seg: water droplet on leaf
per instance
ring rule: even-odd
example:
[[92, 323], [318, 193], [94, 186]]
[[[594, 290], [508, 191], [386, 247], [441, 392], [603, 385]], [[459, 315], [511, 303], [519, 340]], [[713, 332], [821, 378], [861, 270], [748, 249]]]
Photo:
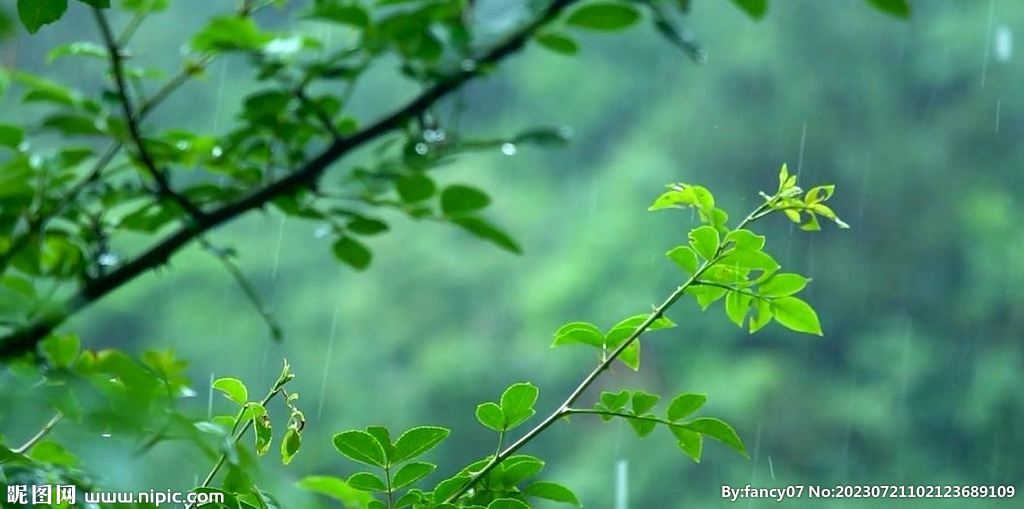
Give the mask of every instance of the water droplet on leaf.
[[507, 142], [501, 145], [501, 151], [502, 153], [509, 156], [517, 154], [517, 147], [514, 143]]
[[425, 155], [429, 152], [429, 147], [424, 143], [417, 143], [415, 146], [415, 152], [420, 155]]

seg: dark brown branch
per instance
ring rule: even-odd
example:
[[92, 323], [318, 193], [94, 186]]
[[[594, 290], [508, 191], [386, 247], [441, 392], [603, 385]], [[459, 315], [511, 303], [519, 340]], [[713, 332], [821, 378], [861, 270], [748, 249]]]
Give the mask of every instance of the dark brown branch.
[[486, 53], [471, 66], [463, 66], [460, 70], [428, 89], [403, 107], [377, 122], [347, 137], [337, 140], [320, 154], [294, 172], [233, 202], [209, 212], [202, 223], [186, 224], [139, 256], [103, 277], [95, 279], [66, 301], [61, 308], [53, 311], [0, 339], [0, 360], [13, 358], [34, 351], [38, 343], [71, 316], [144, 273], [167, 262], [171, 256], [202, 234], [249, 211], [262, 207], [274, 198], [299, 188], [313, 186], [329, 166], [353, 150], [401, 126], [406, 122], [481, 74], [487, 67], [500, 61], [521, 49], [537, 30], [554, 19], [562, 12], [578, 0], [554, 0], [537, 17]]
[[171, 199], [178, 205], [195, 221], [201, 223], [205, 221], [205, 213], [183, 196], [173, 190], [164, 172], [159, 169], [146, 148], [138, 124], [138, 116], [133, 106], [128, 93], [123, 66], [122, 49], [118, 46], [103, 10], [93, 7], [92, 11], [108, 53], [116, 89], [130, 137], [137, 150], [137, 158], [156, 183], [158, 196]]

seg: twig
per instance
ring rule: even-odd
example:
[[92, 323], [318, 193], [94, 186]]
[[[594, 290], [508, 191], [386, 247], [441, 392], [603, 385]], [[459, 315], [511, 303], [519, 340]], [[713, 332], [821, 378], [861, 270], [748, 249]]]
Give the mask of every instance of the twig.
[[11, 450], [15, 454], [24, 454], [46, 436], [47, 436], [64, 417], [63, 413], [57, 412], [37, 433], [23, 444], [22, 445]]
[[117, 44], [110, 26], [102, 9], [93, 7], [92, 11], [104, 42], [107, 48], [117, 92], [130, 136], [137, 149], [139, 160], [157, 184], [158, 190], [158, 195], [170, 198], [191, 216], [192, 220], [201, 223], [205, 220], [205, 213], [181, 195], [173, 190], [165, 174], [157, 168], [155, 163], [145, 146], [138, 125], [137, 115], [133, 108], [127, 89], [123, 67], [122, 50]]
[[283, 336], [282, 329], [260, 298], [259, 293], [255, 287], [235, 263], [231, 261], [226, 251], [213, 245], [203, 237], [199, 237], [199, 243], [208, 251], [221, 262], [232, 276], [243, 291], [250, 302], [267, 325], [271, 333], [272, 338], [277, 341], [281, 340]]
[[70, 317], [140, 275], [166, 262], [172, 255], [202, 234], [251, 210], [262, 207], [276, 197], [292, 190], [313, 185], [329, 166], [355, 149], [400, 127], [406, 122], [484, 72], [483, 70], [522, 49], [533, 34], [579, 0], [555, 0], [534, 19], [478, 59], [475, 66], [464, 66], [450, 77], [439, 82], [398, 110], [350, 136], [337, 140], [322, 152], [296, 171], [235, 201], [209, 212], [202, 223], [186, 224], [137, 257], [106, 276], [92, 281], [63, 303], [62, 308], [38, 319], [0, 339], [0, 360], [7, 359], [33, 351], [41, 340]]

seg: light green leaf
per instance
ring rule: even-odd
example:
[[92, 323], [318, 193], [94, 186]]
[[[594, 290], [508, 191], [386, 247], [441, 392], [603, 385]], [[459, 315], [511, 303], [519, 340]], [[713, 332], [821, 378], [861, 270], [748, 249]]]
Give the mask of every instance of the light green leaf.
[[499, 405], [493, 402], [486, 402], [477, 406], [475, 415], [479, 422], [485, 426], [495, 431], [499, 432], [504, 431], [504, 416]]
[[251, 421], [253, 425], [255, 436], [255, 450], [258, 456], [262, 456], [268, 453], [272, 442], [273, 434], [273, 429], [269, 417], [264, 414], [258, 417], [254, 417]]
[[600, 403], [609, 411], [619, 411], [624, 408], [626, 404], [630, 401], [630, 392], [627, 390], [623, 390], [617, 393], [614, 393], [606, 391], [602, 392], [599, 399]]
[[771, 311], [776, 321], [782, 325], [792, 330], [820, 336], [823, 335], [819, 320], [816, 313], [808, 303], [796, 297], [781, 297], [770, 301]]
[[436, 468], [436, 465], [424, 462], [412, 462], [401, 467], [394, 475], [391, 485], [391, 490], [397, 490], [403, 488], [412, 484], [433, 472]]
[[758, 292], [762, 297], [783, 297], [792, 295], [802, 291], [810, 280], [798, 274], [792, 273], [777, 273], [759, 285]]
[[721, 420], [714, 418], [700, 418], [681, 425], [690, 431], [694, 431], [714, 439], [735, 449], [743, 455], [748, 456], [746, 451], [741, 441], [733, 428]]
[[509, 387], [502, 395], [500, 402], [500, 407], [505, 419], [505, 430], [509, 430], [517, 426], [535, 414], [534, 406], [539, 394], [537, 387], [529, 383], [517, 383]]
[[487, 509], [530, 509], [530, 506], [523, 502], [512, 498], [499, 498], [487, 505]]
[[233, 50], [254, 51], [260, 50], [266, 43], [274, 39], [274, 35], [260, 31], [251, 17], [231, 16], [222, 16], [211, 21], [192, 39], [192, 47], [201, 52], [210, 51], [229, 51]]
[[296, 486], [304, 490], [322, 494], [332, 498], [342, 503], [347, 507], [364, 507], [372, 497], [371, 495], [362, 491], [352, 488], [342, 479], [331, 476], [307, 476], [296, 483]]
[[394, 445], [394, 450], [390, 459], [391, 464], [397, 464], [407, 460], [415, 458], [427, 452], [438, 445], [442, 441], [450, 435], [450, 430], [442, 427], [428, 426], [419, 426], [411, 429], [402, 434], [397, 440]]
[[301, 445], [301, 435], [295, 428], [289, 428], [286, 432], [281, 445], [282, 465], [288, 465], [290, 463], [299, 450]]
[[599, 348], [603, 346], [605, 339], [604, 333], [596, 326], [590, 323], [584, 322], [572, 322], [562, 326], [555, 334], [555, 338], [552, 347], [570, 344], [584, 344], [597, 347]]
[[680, 425], [670, 425], [670, 432], [676, 437], [678, 447], [696, 462], [700, 463], [702, 452], [703, 439], [702, 435], [694, 431], [689, 430]]
[[383, 480], [375, 474], [368, 472], [359, 472], [352, 475], [348, 478], [347, 483], [352, 488], [364, 491], [377, 492], [387, 492], [387, 487]]
[[739, 291], [730, 291], [726, 297], [725, 306], [726, 313], [730, 320], [738, 326], [742, 327], [745, 318], [751, 304], [752, 298], [750, 295]]
[[651, 411], [657, 404], [661, 397], [657, 394], [653, 394], [640, 390], [633, 392], [632, 399], [632, 412], [637, 415], [642, 415]]
[[772, 318], [772, 313], [770, 304], [767, 300], [761, 299], [756, 299], [753, 304], [754, 312], [749, 322], [749, 330], [751, 334], [756, 332], [768, 324]]
[[675, 247], [667, 253], [667, 256], [677, 265], [687, 272], [692, 275], [697, 272], [699, 262], [695, 251], [689, 246], [680, 245]]
[[613, 31], [625, 29], [636, 23], [640, 16], [639, 11], [630, 5], [616, 2], [599, 1], [586, 4], [572, 11], [564, 21], [568, 25], [592, 30]]
[[634, 371], [638, 371], [640, 367], [640, 352], [641, 344], [639, 340], [633, 342], [622, 350], [617, 359]]
[[705, 394], [687, 393], [680, 395], [673, 399], [668, 408], [666, 416], [669, 421], [678, 421], [690, 415], [704, 405], [707, 399]]
[[700, 285], [688, 287], [686, 291], [696, 297], [701, 309], [706, 311], [710, 305], [725, 296], [728, 290], [715, 286], [703, 286]]
[[231, 400], [243, 406], [248, 400], [247, 388], [240, 380], [233, 378], [219, 378], [213, 384], [213, 388], [222, 392]]
[[688, 236], [692, 247], [696, 252], [704, 258], [709, 260], [715, 257], [720, 244], [719, 233], [713, 226], [702, 226], [690, 231]]
[[79, 353], [81, 341], [77, 334], [71, 333], [61, 335], [52, 335], [47, 337], [41, 344], [42, 349], [46, 356], [54, 367], [59, 368], [68, 368], [73, 364]]
[[350, 430], [334, 435], [332, 442], [334, 446], [339, 452], [352, 460], [372, 466], [380, 467], [384, 467], [386, 463], [385, 452], [382, 446], [374, 436], [366, 432], [358, 430]]
[[725, 236], [725, 243], [732, 243], [731, 247], [737, 251], [761, 251], [765, 244], [765, 237], [760, 235], [755, 234], [749, 230], [743, 229], [738, 229], [730, 232]]
[[56, 47], [49, 52], [46, 57], [47, 63], [51, 63], [58, 58], [65, 56], [77, 56], [81, 55], [104, 59], [108, 58], [108, 51], [102, 46], [92, 42], [84, 41], [72, 42], [74, 43], [64, 44]]
[[505, 460], [502, 464], [504, 470], [502, 480], [507, 486], [514, 486], [526, 479], [536, 476], [544, 468], [544, 462], [534, 456], [526, 455], [515, 455]]
[[542, 498], [548, 500], [570, 504], [578, 507], [582, 507], [576, 495], [568, 488], [562, 485], [556, 483], [543, 481], [538, 481], [527, 486], [523, 491], [524, 494], [531, 497]]
[[657, 423], [653, 421], [645, 419], [626, 418], [627, 422], [636, 434], [638, 438], [644, 438], [652, 433], [657, 428]]

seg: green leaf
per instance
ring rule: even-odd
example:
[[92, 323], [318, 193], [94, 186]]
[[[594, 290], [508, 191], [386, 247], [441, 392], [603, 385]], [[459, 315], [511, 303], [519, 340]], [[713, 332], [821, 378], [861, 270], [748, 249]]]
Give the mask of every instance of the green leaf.
[[108, 51], [102, 46], [98, 44], [86, 41], [80, 41], [58, 46], [51, 50], [46, 57], [47, 63], [51, 63], [58, 58], [66, 56], [89, 56], [106, 60], [109, 55]]
[[382, 446], [374, 436], [366, 432], [358, 430], [351, 430], [334, 435], [332, 442], [335, 448], [342, 454], [355, 461], [369, 465], [384, 468], [386, 461], [385, 452]]
[[24, 130], [17, 126], [9, 124], [0, 124], [0, 146], [8, 147], [13, 150], [17, 150], [18, 146], [24, 141]]
[[535, 41], [545, 48], [553, 52], [570, 56], [575, 55], [579, 52], [579, 48], [576, 42], [570, 38], [560, 34], [550, 33], [545, 33], [535, 36]]
[[377, 492], [384, 492], [388, 491], [385, 483], [381, 478], [374, 474], [369, 472], [358, 472], [348, 477], [347, 484], [353, 488], [364, 491]]
[[518, 244], [506, 234], [481, 218], [468, 216], [450, 218], [450, 221], [472, 234], [482, 239], [487, 240], [513, 253], [519, 254], [523, 253]]
[[436, 469], [436, 465], [424, 462], [412, 462], [403, 466], [394, 474], [391, 485], [391, 490], [397, 490], [403, 488], [412, 484], [433, 472]]
[[366, 235], [366, 236], [379, 234], [388, 231], [388, 224], [380, 220], [362, 217], [358, 217], [352, 220], [344, 227], [349, 231], [358, 235]]
[[618, 359], [633, 371], [638, 371], [640, 366], [640, 341], [638, 340], [631, 343], [620, 352]]
[[563, 147], [569, 144], [571, 140], [571, 131], [564, 127], [537, 127], [521, 132], [511, 139], [512, 143], [518, 145], [532, 145], [544, 147]]
[[537, 458], [529, 455], [515, 455], [502, 462], [504, 469], [502, 480], [506, 486], [515, 486], [524, 480], [536, 476], [544, 468], [544, 462]]
[[436, 446], [447, 437], [451, 432], [447, 429], [442, 427], [428, 426], [419, 426], [411, 429], [402, 434], [395, 443], [394, 450], [390, 459], [391, 464], [397, 464], [407, 460], [415, 458], [427, 452]]
[[605, 339], [604, 333], [595, 325], [585, 322], [572, 322], [562, 326], [556, 331], [554, 341], [552, 347], [570, 344], [584, 344], [600, 348], [604, 345]]
[[442, 502], [456, 491], [470, 479], [469, 474], [460, 474], [442, 481], [436, 485], [432, 493], [433, 502], [438, 503]]
[[702, 226], [690, 231], [688, 237], [693, 248], [699, 255], [709, 260], [715, 257], [720, 244], [719, 233], [713, 226]]
[[778, 273], [772, 275], [770, 278], [760, 284], [758, 288], [758, 293], [764, 297], [786, 297], [797, 293], [804, 289], [810, 279], [794, 273]]
[[288, 466], [299, 450], [301, 445], [301, 434], [294, 428], [289, 428], [286, 432], [281, 445], [282, 464]]
[[911, 7], [908, 0], [867, 0], [870, 5], [881, 11], [894, 16], [905, 19], [910, 17], [911, 13]]
[[699, 306], [700, 304], [701, 309], [706, 311], [710, 305], [725, 296], [728, 291], [724, 288], [713, 286], [692, 286], [686, 289], [686, 292], [696, 296]]
[[523, 502], [512, 498], [499, 498], [488, 504], [487, 509], [530, 509], [530, 506]]
[[833, 185], [823, 185], [814, 187], [807, 191], [804, 198], [804, 202], [809, 205], [811, 205], [826, 201], [834, 194], [835, 186]]
[[733, 428], [721, 420], [714, 418], [700, 418], [682, 425], [682, 426], [690, 431], [694, 431], [714, 439], [735, 449], [743, 455], [747, 456], [746, 451], [741, 441]]
[[687, 393], [680, 395], [673, 399], [668, 408], [666, 416], [669, 421], [678, 421], [690, 415], [704, 405], [707, 399], [705, 394]]
[[772, 318], [772, 311], [769, 301], [762, 299], [758, 299], [754, 301], [754, 313], [749, 322], [749, 330], [751, 334], [756, 332], [768, 324]]
[[680, 425], [670, 425], [670, 432], [676, 437], [678, 447], [696, 462], [700, 463], [702, 452], [703, 439], [702, 435], [696, 432], [688, 430]]
[[486, 402], [477, 406], [475, 415], [479, 422], [485, 426], [495, 431], [499, 432], [504, 431], [504, 415], [499, 405], [493, 402]]
[[17, 0], [17, 10], [19, 18], [28, 32], [32, 34], [36, 33], [42, 26], [53, 23], [61, 18], [66, 11], [68, 6], [67, 0]]
[[639, 11], [630, 5], [619, 3], [603, 1], [599, 1], [583, 5], [572, 11], [564, 22], [569, 25], [592, 30], [613, 31], [625, 29], [636, 23], [640, 16]]
[[765, 244], [765, 236], [757, 235], [750, 231], [745, 229], [738, 229], [730, 232], [725, 236], [725, 243], [732, 243], [731, 247], [737, 251], [761, 251]]
[[691, 275], [696, 274], [699, 262], [695, 251], [689, 246], [680, 245], [674, 248], [667, 253], [667, 256], [677, 265]]
[[512, 429], [531, 417], [535, 414], [534, 406], [539, 394], [537, 387], [529, 383], [518, 383], [512, 385], [502, 394], [500, 402], [500, 407], [505, 419], [505, 430]]
[[303, 17], [309, 19], [317, 19], [340, 24], [352, 26], [358, 28], [363, 28], [369, 25], [370, 21], [368, 13], [357, 3], [342, 3], [336, 0], [330, 0], [326, 1], [317, 1], [312, 9]]
[[332, 498], [342, 503], [347, 507], [364, 507], [373, 497], [369, 494], [351, 487], [342, 479], [331, 476], [306, 476], [295, 484], [301, 489], [322, 494]]
[[82, 115], [63, 113], [58, 113], [47, 115], [42, 121], [40, 125], [45, 128], [51, 129], [67, 136], [78, 135], [103, 135], [103, 132], [98, 128], [94, 119]]
[[485, 207], [490, 203], [490, 199], [487, 194], [480, 190], [472, 187], [461, 185], [450, 185], [443, 190], [440, 197], [441, 209], [443, 214], [447, 216], [457, 216], [476, 211]]
[[633, 392], [632, 401], [632, 410], [634, 414], [639, 415], [647, 414], [649, 412], [655, 407], [660, 399], [660, 395], [653, 394], [640, 390]]
[[776, 321], [780, 324], [794, 331], [822, 336], [823, 334], [817, 314], [807, 302], [795, 297], [781, 297], [770, 301], [771, 311]]
[[213, 388], [223, 392], [227, 398], [240, 405], [245, 405], [248, 401], [247, 387], [239, 380], [234, 378], [219, 378], [213, 384]]
[[617, 393], [605, 391], [601, 393], [599, 401], [607, 410], [615, 412], [622, 410], [629, 401], [631, 395], [628, 390], [623, 390]]
[[576, 495], [568, 488], [562, 485], [556, 483], [543, 481], [538, 481], [527, 486], [523, 491], [524, 495], [548, 500], [570, 504], [578, 507], [582, 507]]
[[734, 290], [729, 292], [725, 301], [725, 307], [726, 313], [730, 320], [741, 328], [752, 303], [752, 298], [749, 294]]
[[265, 413], [265, 408], [264, 413], [251, 419], [254, 428], [255, 440], [255, 451], [260, 457], [268, 453], [273, 437], [273, 430], [270, 419]]
[[638, 438], [644, 438], [652, 433], [657, 428], [657, 422], [645, 419], [627, 418], [627, 422], [636, 434]]
[[347, 236], [343, 236], [333, 243], [333, 254], [342, 262], [356, 270], [365, 270], [370, 264], [372, 259], [372, 255], [368, 248], [362, 243]]
[[101, 9], [105, 9], [110, 8], [110, 0], [79, 0], [79, 1], [88, 5], [95, 8]]
[[[634, 330], [649, 318], [650, 314], [637, 314], [622, 320], [613, 326], [609, 332], [609, 336], [617, 330], [622, 329]], [[672, 320], [664, 316], [655, 319], [646, 330], [652, 331], [676, 327], [676, 325]], [[609, 341], [609, 344], [620, 344], [617, 342]]]
[[52, 335], [47, 337], [41, 344], [42, 349], [49, 361], [57, 368], [68, 368], [73, 364], [78, 355], [80, 348], [80, 338], [73, 333], [62, 335]]
[[422, 174], [417, 174], [403, 175], [397, 178], [394, 182], [395, 187], [401, 199], [406, 203], [416, 203], [430, 198], [436, 193], [436, 186], [433, 180]]
[[734, 4], [742, 10], [749, 16], [754, 19], [761, 19], [767, 11], [768, 5], [767, 0], [732, 0]]
[[229, 51], [233, 50], [256, 51], [275, 37], [271, 34], [262, 32], [250, 17], [232, 16], [224, 16], [213, 19], [192, 39], [192, 47], [199, 51]]

